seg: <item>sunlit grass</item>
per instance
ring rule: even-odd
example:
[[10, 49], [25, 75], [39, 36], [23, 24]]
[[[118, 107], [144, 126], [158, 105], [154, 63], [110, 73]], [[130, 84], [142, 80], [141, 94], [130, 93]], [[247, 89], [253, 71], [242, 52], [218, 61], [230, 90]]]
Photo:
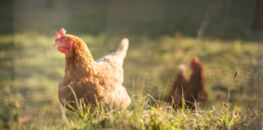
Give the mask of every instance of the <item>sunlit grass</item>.
[[[0, 110], [1, 128], [24, 129], [92, 129], [109, 128], [132, 129], [227, 129], [244, 127], [255, 128], [252, 124], [261, 115], [257, 108], [261, 104], [255, 105], [255, 109], [246, 108], [251, 104], [256, 104], [263, 101], [255, 97], [246, 95], [246, 92], [252, 71], [257, 61], [260, 44], [255, 42], [248, 42], [236, 40], [231, 41], [211, 40], [198, 40], [186, 37], [166, 36], [154, 39], [143, 37], [134, 37], [130, 38], [130, 47], [124, 65], [124, 71], [125, 77], [124, 84], [133, 100], [132, 105], [126, 110], [120, 110], [104, 108], [103, 106], [91, 111], [88, 107], [80, 113], [65, 112], [60, 106], [57, 95], [58, 84], [64, 74], [64, 56], [58, 52], [54, 46], [53, 37], [35, 33], [20, 33], [20, 34], [0, 36], [1, 52], [0, 50], [1, 74], [0, 80], [1, 88], [1, 106]], [[163, 102], [154, 100], [164, 97], [170, 87], [174, 77], [178, 71], [178, 64], [185, 64], [188, 66], [189, 62], [193, 56], [199, 56], [205, 65], [206, 83], [210, 93], [209, 102], [207, 106], [202, 106], [192, 112], [187, 109], [181, 109], [175, 110]], [[86, 42], [93, 55], [96, 59], [115, 50], [121, 38], [112, 37], [110, 38], [102, 34], [97, 36], [80, 35]], [[230, 97], [223, 93], [225, 97], [220, 101], [215, 100], [217, 93], [212, 89], [219, 85], [230, 89]], [[237, 78], [233, 77], [237, 71]]]
[[183, 107], [180, 109], [175, 110], [170, 106], [166, 104], [157, 102], [153, 104], [149, 103], [152, 97], [143, 96], [134, 101], [135, 103], [133, 104], [126, 110], [109, 108], [102, 105], [103, 104], [98, 104], [96, 108], [87, 107], [83, 108], [81, 104], [79, 104], [78, 111], [65, 114], [67, 113], [63, 110], [65, 124], [65, 128], [78, 129], [98, 129], [105, 128], [128, 129], [151, 130], [155, 129], [159, 129], [163, 130], [168, 129], [230, 129], [234, 127], [238, 128], [237, 124], [240, 122], [244, 112], [249, 112], [242, 108], [235, 106], [229, 106], [229, 104], [221, 104], [217, 109], [213, 106], [207, 110], [203, 110], [198, 107], [197, 109], [192, 112], [191, 110]]

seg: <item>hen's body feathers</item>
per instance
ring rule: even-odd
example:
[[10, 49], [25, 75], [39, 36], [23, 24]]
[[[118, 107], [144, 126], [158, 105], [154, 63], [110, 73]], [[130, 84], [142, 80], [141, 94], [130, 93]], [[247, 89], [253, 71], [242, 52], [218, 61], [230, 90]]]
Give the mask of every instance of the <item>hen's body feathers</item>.
[[180, 65], [180, 71], [176, 77], [173, 84], [172, 88], [168, 96], [168, 102], [173, 103], [171, 104], [180, 107], [182, 106], [183, 98], [185, 103], [189, 108], [194, 108], [195, 106], [195, 102], [199, 101], [206, 102], [208, 97], [208, 95], [205, 84], [204, 67], [199, 58], [195, 57], [196, 58], [193, 58], [191, 63], [192, 73], [190, 77], [187, 74], [185, 66]]
[[[128, 39], [123, 39], [119, 47], [116, 52], [107, 55], [100, 59], [96, 61], [93, 58], [89, 50], [84, 41], [74, 35], [64, 34], [65, 36], [61, 38], [60, 37], [56, 39], [56, 43], [61, 49], [64, 54], [65, 52], [66, 62], [65, 74], [62, 81], [59, 85], [59, 98], [63, 105], [70, 105], [76, 108], [76, 100], [83, 100], [85, 104], [95, 105], [98, 101], [109, 106], [119, 107], [126, 108], [132, 102], [126, 90], [123, 85], [123, 61], [126, 55], [128, 48]], [[67, 50], [67, 44], [70, 44], [71, 48]], [[76, 98], [74, 95], [75, 92]]]

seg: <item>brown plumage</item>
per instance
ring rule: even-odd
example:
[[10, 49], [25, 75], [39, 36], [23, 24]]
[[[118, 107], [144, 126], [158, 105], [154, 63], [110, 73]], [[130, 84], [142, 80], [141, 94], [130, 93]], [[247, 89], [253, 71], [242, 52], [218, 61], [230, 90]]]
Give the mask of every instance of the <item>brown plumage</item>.
[[188, 82], [189, 82], [189, 77], [186, 71], [186, 67], [184, 65], [180, 65], [179, 70], [180, 70], [175, 79], [173, 83], [173, 85], [171, 89], [167, 100], [169, 101], [167, 102], [173, 103], [173, 105], [177, 104], [179, 105], [181, 103], [183, 95], [185, 91], [190, 91], [186, 89], [188, 88], [186, 87]]
[[200, 101], [204, 102], [207, 101], [208, 95], [205, 84], [204, 67], [199, 58], [195, 57], [194, 57], [191, 62], [190, 64], [192, 71], [190, 78], [188, 77], [185, 66], [181, 65], [179, 74], [177, 75], [175, 79], [171, 90], [168, 97], [168, 102], [173, 103], [173, 105], [181, 107], [180, 106], [182, 105], [182, 101], [183, 97], [185, 100], [185, 104], [190, 108], [194, 108], [195, 101]]
[[[122, 84], [123, 82], [123, 61], [126, 55], [128, 48], [128, 39], [123, 39], [117, 51], [111, 54], [107, 55], [100, 59], [96, 61], [93, 58], [88, 48], [83, 40], [76, 36], [65, 33], [67, 32], [62, 28], [57, 34], [55, 41], [58, 50], [65, 54], [65, 61], [66, 59], [65, 68], [65, 74], [63, 79], [59, 85], [59, 97], [60, 101], [63, 105], [76, 107], [76, 99], [84, 101], [85, 104], [89, 104], [92, 106], [99, 102], [100, 102], [108, 106], [119, 107], [124, 108], [128, 107], [131, 102], [131, 100], [126, 90]], [[73, 90], [76, 96], [75, 97], [72, 91]]]

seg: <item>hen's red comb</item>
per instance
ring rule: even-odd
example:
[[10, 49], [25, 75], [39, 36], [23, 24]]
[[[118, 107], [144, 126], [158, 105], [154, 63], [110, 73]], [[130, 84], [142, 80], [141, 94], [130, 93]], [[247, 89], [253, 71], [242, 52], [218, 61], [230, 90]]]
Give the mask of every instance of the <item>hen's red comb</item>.
[[56, 37], [56, 38], [60, 38], [66, 35], [66, 30], [63, 28], [62, 28], [57, 32]]
[[192, 64], [200, 63], [198, 62], [200, 61], [198, 57], [193, 57], [191, 63]]

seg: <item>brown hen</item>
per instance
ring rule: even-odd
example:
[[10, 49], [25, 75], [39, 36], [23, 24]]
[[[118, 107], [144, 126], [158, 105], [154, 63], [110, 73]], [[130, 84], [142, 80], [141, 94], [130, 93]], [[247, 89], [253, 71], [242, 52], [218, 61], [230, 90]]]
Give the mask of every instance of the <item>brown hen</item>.
[[131, 102], [131, 99], [123, 85], [123, 63], [128, 47], [129, 42], [126, 38], [122, 40], [120, 45], [116, 52], [111, 53], [96, 61], [93, 59], [92, 55], [84, 41], [78, 37], [70, 34], [66, 34], [66, 30], [62, 28], [62, 29], [58, 31], [55, 41], [58, 50], [65, 55], [65, 74], [63, 79], [59, 85], [59, 89], [58, 93], [60, 102], [67, 107], [76, 108], [78, 102], [75, 102], [81, 100], [84, 104], [94, 106], [98, 102], [105, 104], [107, 106], [119, 107], [124, 108], [128, 107]]
[[192, 72], [190, 79], [188, 76], [186, 71], [186, 67], [183, 65], [180, 66], [180, 71], [178, 75], [177, 75], [175, 79], [172, 87], [167, 100], [168, 102], [173, 104], [175, 106], [179, 107], [182, 105], [183, 99], [187, 107], [192, 108], [194, 108], [196, 102], [200, 101], [205, 102], [207, 101], [208, 95], [205, 84], [204, 67], [199, 58], [198, 57], [194, 57], [191, 62], [190, 64]]

